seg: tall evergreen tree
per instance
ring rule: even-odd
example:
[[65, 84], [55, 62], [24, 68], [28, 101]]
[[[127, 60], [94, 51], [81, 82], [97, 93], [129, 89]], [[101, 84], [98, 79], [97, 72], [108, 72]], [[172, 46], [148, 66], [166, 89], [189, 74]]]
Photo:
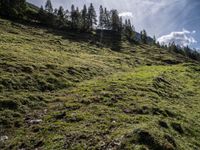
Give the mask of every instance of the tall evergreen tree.
[[58, 10], [59, 9], [55, 8], [53, 13], [56, 17], [58, 14]]
[[121, 32], [123, 29], [123, 20], [121, 16], [119, 19], [119, 26]]
[[145, 44], [147, 44], [147, 35], [146, 30], [142, 30], [140, 34], [141, 36], [141, 42]]
[[96, 20], [97, 15], [96, 17], [96, 12], [92, 3], [91, 3], [88, 9], [88, 21], [89, 29], [92, 30], [95, 24], [96, 26], [97, 24], [97, 18]]
[[71, 17], [70, 15], [71, 19], [71, 28], [74, 29], [80, 29], [81, 25], [81, 12], [80, 14], [79, 9], [77, 6], [76, 10], [73, 4], [71, 7]]
[[71, 28], [74, 29], [76, 25], [75, 26], [76, 20], [75, 22], [76, 17], [76, 13], [75, 6], [73, 4], [71, 7], [71, 12], [70, 16], [71, 20]]
[[104, 27], [109, 30], [110, 28], [111, 30], [111, 17], [110, 13], [107, 9], [106, 7], [104, 10], [104, 21], [103, 19], [104, 23]]
[[49, 13], [53, 13], [53, 7], [51, 1], [52, 0], [47, 0], [45, 6], [45, 10]]
[[62, 6], [61, 5], [57, 11], [57, 22], [56, 26], [58, 26], [58, 28], [62, 28], [65, 27], [66, 24], [64, 23], [66, 22], [65, 19], [65, 12]]
[[88, 30], [89, 26], [88, 28], [88, 23], [87, 19], [88, 21], [88, 16], [87, 7], [85, 4], [84, 6], [81, 13], [82, 23], [82, 29], [84, 30]]
[[[52, 27], [56, 27], [56, 14], [55, 16], [54, 11], [50, 0], [47, 0], [46, 2], [45, 9], [44, 11], [43, 7], [41, 7], [38, 13], [39, 19], [40, 22], [45, 25]], [[57, 13], [56, 11], [55, 13]]]
[[153, 45], [156, 45], [156, 38], [154, 34], [153, 39]]
[[99, 9], [99, 13], [100, 11], [99, 16], [99, 26], [102, 30], [104, 27], [104, 23], [105, 25], [104, 21], [105, 20], [104, 17], [105, 19], [104, 11], [102, 5], [101, 5]]
[[112, 30], [115, 31], [119, 31], [120, 29], [120, 19], [118, 13], [118, 11], [116, 10], [111, 10], [111, 22]]
[[177, 52], [177, 47], [175, 43], [176, 42], [172, 42], [171, 44], [170, 42], [168, 48], [170, 52]]
[[75, 21], [76, 29], [81, 29], [81, 14], [78, 7], [77, 6], [75, 13]]
[[123, 28], [125, 37], [130, 41], [134, 40], [135, 29], [133, 25], [131, 23], [130, 19], [127, 20], [126, 18], [125, 23]]
[[58, 10], [57, 15], [61, 21], [63, 21], [65, 16], [65, 12], [62, 6], [60, 6]]
[[64, 17], [66, 21], [69, 21], [70, 19], [69, 20], [70, 16], [70, 11], [68, 10], [66, 10], [64, 14], [66, 15]]

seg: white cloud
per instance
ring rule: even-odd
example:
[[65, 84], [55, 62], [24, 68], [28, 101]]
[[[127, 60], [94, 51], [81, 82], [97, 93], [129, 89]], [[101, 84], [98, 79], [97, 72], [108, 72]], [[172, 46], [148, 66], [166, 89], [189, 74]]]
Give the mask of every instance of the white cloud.
[[198, 42], [194, 39], [193, 34], [197, 33], [195, 32], [197, 31], [193, 31], [191, 32], [187, 30], [183, 29], [182, 31], [172, 32], [170, 34], [162, 36], [163, 37], [158, 38], [159, 43], [163, 44], [167, 44], [168, 45], [170, 43], [174, 42], [174, 43], [183, 47], [184, 46], [188, 46], [186, 45], [190, 46], [190, 45]]
[[133, 13], [131, 12], [123, 12], [118, 15], [121, 17], [133, 17]]

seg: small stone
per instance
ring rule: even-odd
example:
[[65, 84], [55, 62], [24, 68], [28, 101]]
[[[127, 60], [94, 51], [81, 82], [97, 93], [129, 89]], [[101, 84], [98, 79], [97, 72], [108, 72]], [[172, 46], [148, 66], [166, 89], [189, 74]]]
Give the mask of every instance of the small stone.
[[169, 128], [167, 123], [163, 121], [159, 121], [159, 125], [164, 128]]
[[116, 123], [115, 119], [114, 121], [113, 119], [112, 123]]
[[5, 135], [0, 137], [0, 141], [4, 142], [4, 141], [8, 140], [8, 136]]
[[177, 123], [173, 123], [175, 122], [171, 123], [172, 128], [179, 133], [182, 134], [184, 133], [184, 131], [181, 125], [182, 124]]
[[42, 122], [42, 119], [37, 119], [35, 120], [30, 120], [29, 123], [32, 124], [38, 124]]

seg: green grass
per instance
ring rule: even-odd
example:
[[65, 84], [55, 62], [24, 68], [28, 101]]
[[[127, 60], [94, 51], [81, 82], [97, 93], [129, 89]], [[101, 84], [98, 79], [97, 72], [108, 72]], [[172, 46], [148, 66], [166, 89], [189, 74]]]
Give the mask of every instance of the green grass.
[[0, 136], [8, 136], [8, 140], [0, 141], [0, 149], [48, 149], [140, 149], [171, 150], [176, 149], [191, 150], [200, 148], [200, 109], [200, 68], [199, 64], [189, 59], [177, 54], [172, 54], [165, 50], [148, 45], [133, 45], [124, 41], [122, 44], [122, 48], [120, 52], [113, 51], [109, 48], [101, 48], [84, 40], [75, 41], [77, 34], [60, 33], [43, 28], [35, 27], [14, 23], [4, 20], [0, 20], [0, 89], [1, 93], [0, 98], [0, 123], [1, 127]]

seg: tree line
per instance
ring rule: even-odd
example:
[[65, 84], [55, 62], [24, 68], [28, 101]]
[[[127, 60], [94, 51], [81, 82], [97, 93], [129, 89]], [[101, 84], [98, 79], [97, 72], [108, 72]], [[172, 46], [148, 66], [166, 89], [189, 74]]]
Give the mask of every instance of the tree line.
[[71, 10], [66, 10], [61, 6], [57, 9], [53, 9], [52, 5], [50, 0], [47, 0], [46, 5], [45, 3], [45, 8], [41, 7], [39, 11], [39, 16], [38, 20], [40, 20], [42, 24], [43, 23], [49, 26], [53, 26], [54, 27], [64, 29], [69, 29], [88, 32], [93, 30], [96, 29], [106, 30], [110, 30], [122, 33], [123, 32], [126, 37], [130, 39], [133, 38], [133, 37], [135, 30], [133, 25], [132, 25], [130, 20], [125, 20], [124, 24], [121, 16], [120, 18], [118, 11], [113, 9], [114, 10], [107, 10], [107, 8], [103, 8], [103, 6], [100, 6], [99, 11], [99, 17], [97, 20], [97, 14], [95, 9], [92, 3], [91, 3], [88, 8], [85, 4], [81, 10], [73, 5], [71, 6]]
[[[134, 38], [135, 29], [130, 20], [130, 19], [123, 20], [119, 15], [117, 9], [109, 10], [100, 5], [99, 12], [99, 18], [97, 18], [96, 10], [91, 2], [88, 8], [85, 4], [81, 10], [73, 5], [71, 6], [71, 10], [65, 10], [61, 5], [58, 9], [54, 9], [51, 0], [47, 0], [44, 7], [43, 6], [37, 11], [30, 9], [27, 5], [26, 0], [0, 0], [0, 15], [7, 18], [11, 19], [20, 20], [25, 20], [42, 24], [46, 26], [52, 27], [58, 29], [69, 30], [73, 30], [85, 32], [89, 32], [96, 29], [107, 30], [111, 30], [122, 34], [129, 40], [133, 40]], [[142, 35], [144, 43], [146, 43], [146, 34]]]
[[92, 3], [91, 3], [88, 8], [85, 4], [81, 10], [73, 5], [71, 6], [71, 10], [66, 10], [61, 6], [57, 9], [58, 8], [54, 9], [51, 0], [47, 0], [44, 7], [43, 6], [37, 11], [30, 9], [27, 6], [26, 0], [1, 0], [0, 3], [0, 15], [7, 18], [12, 19], [22, 19], [37, 22], [47, 26], [52, 27], [59, 29], [74, 30], [85, 32], [89, 32], [95, 29], [108, 30], [110, 30], [122, 33], [130, 40], [133, 39], [134, 34], [135, 30], [134, 27], [129, 19], [123, 22], [122, 17], [120, 17], [118, 11], [113, 9], [114, 10], [108, 10], [107, 8], [103, 8], [103, 6], [100, 6], [99, 11], [99, 17], [97, 20], [97, 16], [96, 11]]
[[197, 50], [189, 48], [189, 46], [180, 47], [180, 46], [175, 44], [175, 42], [171, 42], [173, 43], [169, 43], [168, 45], [164, 45], [160, 46], [162, 48], [167, 50], [171, 52], [177, 53], [192, 59], [200, 62], [200, 54]]
[[[0, 16], [10, 19], [17, 20], [22, 20], [39, 23], [49, 27], [52, 27], [57, 29], [68, 30], [73, 30], [83, 32], [90, 32], [96, 30], [96, 29], [101, 30], [110, 30], [119, 33], [125, 37], [130, 41], [135, 41], [135, 29], [130, 20], [131, 19], [127, 19], [123, 21], [122, 17], [119, 16], [119, 12], [116, 9], [110, 10], [101, 6], [99, 8], [99, 18], [97, 18], [97, 14], [95, 9], [92, 3], [91, 3], [88, 8], [85, 4], [81, 10], [73, 5], [71, 6], [71, 10], [65, 10], [61, 5], [58, 9], [54, 9], [51, 0], [47, 0], [44, 7], [42, 6], [39, 10], [32, 9], [29, 7], [25, 0], [0, 0]], [[154, 37], [151, 43], [156, 46], [164, 48], [172, 52], [178, 53], [193, 59], [200, 61], [200, 54], [195, 50], [190, 49], [189, 46], [182, 48], [174, 43], [167, 45], [161, 45], [156, 42], [156, 38]], [[147, 33], [144, 29], [140, 33], [140, 42], [145, 44], [149, 44], [148, 39]]]

